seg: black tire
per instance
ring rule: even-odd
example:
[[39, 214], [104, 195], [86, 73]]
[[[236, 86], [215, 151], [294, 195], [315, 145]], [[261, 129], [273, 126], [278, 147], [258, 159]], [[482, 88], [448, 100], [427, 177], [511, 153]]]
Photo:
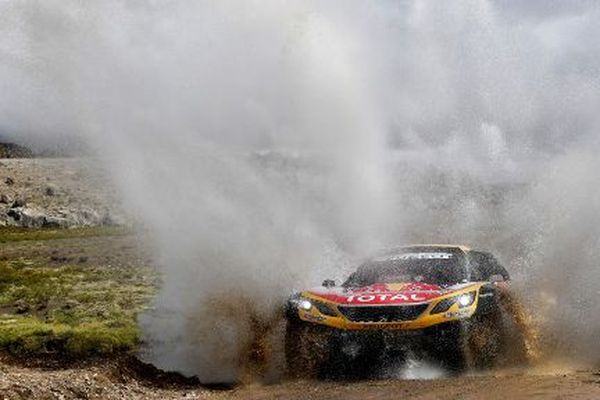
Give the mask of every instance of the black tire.
[[435, 328], [427, 345], [430, 358], [438, 363], [444, 369], [452, 374], [461, 374], [474, 369], [487, 369], [495, 366], [502, 347], [501, 347], [498, 321], [495, 314], [490, 314], [474, 316], [470, 320], [445, 324]]
[[529, 361], [531, 349], [535, 347], [535, 334], [527, 319], [526, 311], [513, 295], [505, 290], [497, 291], [497, 299], [493, 307], [485, 313], [478, 312], [466, 323], [465, 352], [469, 369], [484, 370], [499, 367], [509, 366], [526, 365]]
[[491, 312], [479, 315], [475, 314], [466, 324], [466, 331], [464, 341], [464, 346], [467, 368], [478, 370], [485, 370], [497, 367], [506, 350], [505, 336], [505, 332], [502, 313], [500, 309], [496, 309]]
[[330, 337], [330, 354], [329, 361], [323, 369], [320, 377], [330, 379], [364, 379], [376, 377], [382, 360], [382, 356], [385, 350], [385, 345], [383, 335], [379, 332], [373, 332], [369, 335], [362, 331], [357, 335], [350, 333], [338, 333]]
[[503, 342], [505, 346], [502, 362], [506, 365], [511, 366], [524, 366], [534, 362], [539, 355], [537, 330], [534, 324], [530, 320], [528, 311], [518, 299], [508, 291], [502, 291], [499, 297], [499, 307], [501, 312], [503, 324]]
[[327, 327], [302, 321], [296, 318], [289, 318], [287, 325], [285, 339], [285, 352], [288, 376], [294, 378], [314, 378], [322, 375], [330, 358], [330, 331]]
[[460, 374], [468, 370], [469, 365], [467, 355], [465, 349], [465, 334], [466, 328], [461, 322], [453, 322], [433, 328], [428, 334], [429, 339], [426, 344], [427, 352], [430, 358], [451, 374]]

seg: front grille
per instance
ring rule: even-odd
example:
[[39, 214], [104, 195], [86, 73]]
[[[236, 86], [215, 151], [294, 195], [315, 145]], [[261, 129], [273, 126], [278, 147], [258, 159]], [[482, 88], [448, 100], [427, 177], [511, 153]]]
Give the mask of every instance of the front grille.
[[347, 319], [353, 322], [391, 322], [410, 321], [415, 319], [421, 315], [429, 305], [427, 304], [417, 304], [419, 305], [387, 306], [339, 306], [338, 309]]

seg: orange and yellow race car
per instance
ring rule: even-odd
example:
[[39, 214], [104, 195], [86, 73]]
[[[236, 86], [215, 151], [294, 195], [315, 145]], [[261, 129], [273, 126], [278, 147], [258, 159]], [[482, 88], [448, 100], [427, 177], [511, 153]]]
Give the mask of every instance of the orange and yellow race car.
[[340, 286], [329, 280], [324, 281], [322, 287], [302, 292], [293, 296], [287, 306], [286, 358], [290, 375], [374, 375], [380, 366], [396, 363], [407, 356], [423, 358], [438, 363], [447, 370], [457, 372], [470, 367], [487, 367], [496, 362], [507, 346], [507, 319], [502, 305], [510, 303], [508, 292], [509, 274], [492, 254], [456, 245], [414, 245], [387, 251], [367, 260]]

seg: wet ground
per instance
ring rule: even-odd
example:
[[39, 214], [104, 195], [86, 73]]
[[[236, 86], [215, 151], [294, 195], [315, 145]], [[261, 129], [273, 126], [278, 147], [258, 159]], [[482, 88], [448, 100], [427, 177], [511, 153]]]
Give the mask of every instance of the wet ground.
[[[56, 355], [36, 355], [25, 360], [6, 355], [0, 356], [0, 399], [238, 399], [395, 399], [399, 398], [426, 399], [527, 399], [535, 398], [566, 399], [600, 399], [600, 372], [592, 368], [566, 367], [564, 363], [543, 362], [540, 366], [524, 370], [510, 370], [494, 371], [487, 374], [444, 378], [440, 371], [420, 369], [388, 374], [399, 378], [370, 381], [339, 382], [326, 381], [288, 380], [268, 385], [251, 381], [235, 388], [205, 387], [196, 380], [162, 372], [140, 362], [132, 355], [118, 354], [114, 356], [65, 363], [57, 361]], [[120, 233], [113, 235], [35, 240], [18, 240], [0, 244], [1, 259], [8, 260], [29, 257], [44, 261], [52, 268], [86, 259], [84, 265], [103, 265], [125, 269], [129, 265], [150, 264], [151, 256], [138, 245], [139, 237]]]
[[203, 387], [196, 382], [169, 375], [159, 374], [154, 370], [127, 359], [96, 361], [66, 368], [58, 366], [25, 366], [16, 364], [10, 360], [3, 359], [0, 364], [0, 397], [6, 399], [211, 399], [382, 399], [412, 398], [417, 399], [600, 399], [600, 373], [590, 370], [582, 371], [553, 368], [519, 372], [497, 371], [487, 375], [443, 378], [429, 380], [419, 379], [402, 380], [398, 379], [352, 382], [302, 381], [287, 381], [271, 385], [257, 384], [248, 384], [231, 389]]
[[[370, 381], [339, 382], [325, 381], [287, 380], [268, 385], [251, 381], [233, 388], [207, 387], [192, 379], [187, 379], [175, 374], [164, 373], [140, 362], [132, 354], [121, 354], [110, 357], [65, 362], [55, 355], [38, 355], [25, 359], [9, 356], [0, 352], [0, 399], [232, 399], [396, 399], [400, 398], [429, 399], [600, 399], [600, 371], [593, 368], [568, 367], [563, 363], [543, 363], [539, 366], [525, 370], [497, 370], [487, 374], [452, 377], [440, 376], [439, 371], [414, 371], [401, 377]], [[101, 234], [89, 237], [37, 238], [0, 243], [0, 262], [34, 259], [52, 268], [71, 264], [123, 268], [152, 264], [152, 258], [148, 251], [139, 245], [140, 239], [132, 235], [120, 234]], [[63, 197], [39, 195], [41, 185], [23, 184], [23, 188], [31, 188], [27, 196], [43, 205], [43, 201], [62, 201]], [[36, 176], [42, 177], [43, 168], [16, 168], [21, 165], [13, 161], [11, 175], [21, 181], [28, 182], [25, 170]], [[66, 236], [45, 232], [42, 236]], [[70, 187], [60, 183], [59, 188]]]

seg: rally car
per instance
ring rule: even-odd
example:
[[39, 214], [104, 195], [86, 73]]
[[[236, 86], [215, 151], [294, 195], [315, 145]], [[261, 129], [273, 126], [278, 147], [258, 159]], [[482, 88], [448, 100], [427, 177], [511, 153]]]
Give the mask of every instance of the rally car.
[[492, 254], [457, 245], [414, 245], [387, 251], [365, 261], [340, 287], [330, 280], [324, 281], [322, 287], [302, 292], [292, 296], [287, 305], [286, 357], [290, 374], [295, 376], [343, 374], [372, 375], [386, 365], [394, 364], [408, 355], [436, 362], [449, 371], [460, 372], [468, 368], [484, 368], [493, 365], [507, 349], [507, 337], [516, 336], [507, 332], [513, 322], [502, 308], [511, 303], [508, 289], [510, 277], [507, 271]]

